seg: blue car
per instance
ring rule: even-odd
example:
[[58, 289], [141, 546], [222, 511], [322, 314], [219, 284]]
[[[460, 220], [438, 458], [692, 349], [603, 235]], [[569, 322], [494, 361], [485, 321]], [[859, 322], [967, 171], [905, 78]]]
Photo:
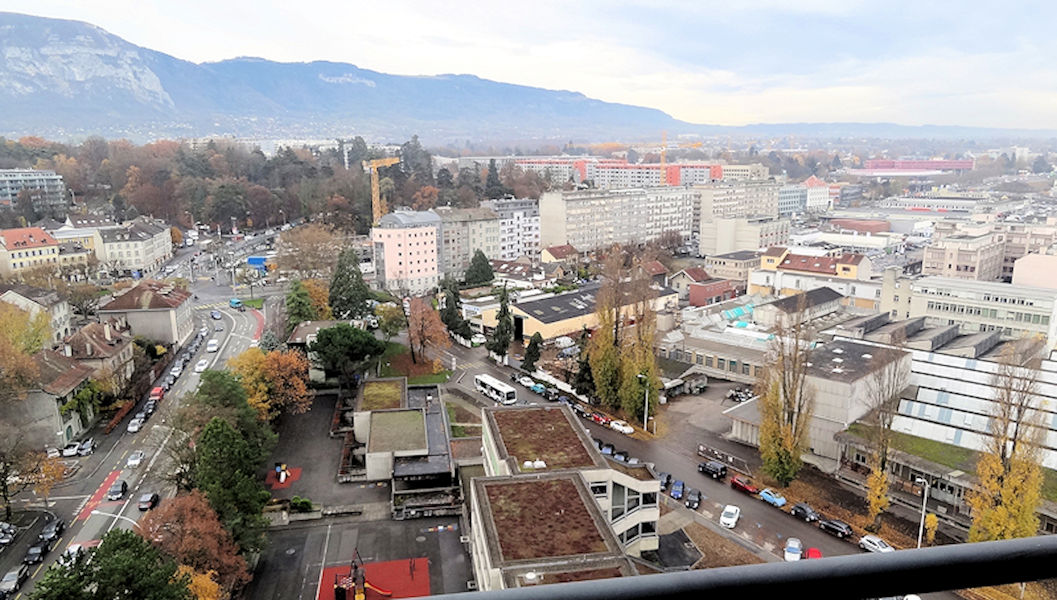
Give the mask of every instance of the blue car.
[[759, 494], [760, 498], [766, 502], [776, 507], [781, 507], [785, 505], [787, 501], [781, 494], [769, 488], [762, 490]]
[[537, 383], [530, 387], [530, 390], [537, 394], [542, 395], [546, 392], [546, 387], [541, 384]]
[[677, 480], [672, 483], [670, 494], [672, 498], [678, 500], [682, 499], [684, 492], [684, 482], [681, 480]]

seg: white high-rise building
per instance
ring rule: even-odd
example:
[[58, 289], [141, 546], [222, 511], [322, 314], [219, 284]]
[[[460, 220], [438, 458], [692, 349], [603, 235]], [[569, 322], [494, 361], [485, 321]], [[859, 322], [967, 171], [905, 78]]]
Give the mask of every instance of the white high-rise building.
[[498, 255], [492, 258], [507, 261], [515, 260], [523, 256], [528, 256], [534, 263], [539, 261], [541, 239], [539, 201], [529, 198], [518, 199], [507, 198], [481, 201], [481, 207], [491, 209], [499, 215], [500, 230]]
[[658, 239], [667, 232], [676, 232], [685, 240], [691, 236], [694, 206], [699, 200], [699, 190], [687, 187], [659, 187], [644, 189], [557, 191], [544, 193], [540, 200], [541, 246], [548, 247], [569, 244], [581, 252], [597, 250], [614, 244], [629, 245], [641, 244]]

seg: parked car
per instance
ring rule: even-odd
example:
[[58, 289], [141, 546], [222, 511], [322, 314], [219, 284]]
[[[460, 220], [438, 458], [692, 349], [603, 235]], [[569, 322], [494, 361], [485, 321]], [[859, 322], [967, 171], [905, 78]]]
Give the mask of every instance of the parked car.
[[29, 577], [29, 570], [27, 566], [23, 564], [8, 572], [0, 581], [0, 596], [7, 598], [13, 598], [25, 582]]
[[819, 526], [822, 530], [841, 539], [853, 535], [853, 532], [849, 524], [837, 519], [828, 519], [826, 520], [820, 521]]
[[530, 386], [530, 390], [535, 393], [540, 395], [544, 395], [546, 391], [546, 387], [538, 383], [536, 383]]
[[208, 367], [209, 363], [208, 359], [202, 359], [196, 363], [194, 370], [197, 373], [201, 373], [205, 371]]
[[44, 557], [51, 549], [53, 544], [52, 540], [40, 540], [40, 539], [30, 546], [27, 550], [26, 554], [23, 559], [23, 563], [28, 565], [42, 562]]
[[760, 498], [764, 501], [776, 507], [781, 507], [785, 505], [787, 501], [780, 493], [770, 488], [766, 488], [759, 493]]
[[145, 456], [144, 452], [140, 450], [136, 450], [130, 454], [128, 458], [126, 463], [126, 467], [131, 468], [136, 468], [140, 466]]
[[695, 510], [699, 507], [702, 499], [701, 491], [695, 488], [691, 488], [686, 494], [686, 498], [684, 503], [686, 507]]
[[546, 399], [550, 401], [555, 401], [559, 398], [560, 394], [559, 390], [552, 388], [545, 388], [544, 394], [543, 394]]
[[803, 546], [801, 541], [799, 538], [791, 537], [786, 540], [784, 551], [784, 561], [798, 561], [801, 559], [803, 552]]
[[571, 398], [565, 395], [559, 395], [556, 400], [560, 403], [572, 406], [573, 404]]
[[591, 413], [584, 407], [577, 403], [572, 403], [570, 406], [574, 413], [575, 413], [582, 418], [587, 419], [591, 418]]
[[664, 472], [660, 472], [657, 474], [657, 478], [660, 482], [660, 491], [664, 492], [671, 485], [672, 477], [669, 473]]
[[133, 418], [129, 423], [126, 430], [130, 433], [135, 433], [139, 432], [142, 428], [144, 423], [142, 419], [137, 418]]
[[818, 513], [806, 503], [797, 503], [791, 509], [790, 514], [807, 522], [819, 521], [819, 517]]
[[604, 426], [608, 426], [611, 421], [609, 417], [603, 414], [598, 412], [591, 413], [591, 419], [595, 422]]
[[148, 400], [156, 402], [161, 400], [164, 396], [164, 391], [161, 387], [156, 387], [152, 389], [152, 390], [149, 396]]
[[803, 556], [804, 559], [820, 559], [823, 557], [821, 551], [817, 548], [811, 547], [804, 551]]
[[77, 456], [80, 447], [79, 443], [74, 442], [66, 445], [62, 450], [61, 453], [63, 457], [72, 457]]
[[62, 519], [57, 519], [46, 524], [38, 536], [39, 539], [54, 541], [61, 535], [65, 528], [66, 524]]
[[874, 535], [864, 535], [859, 542], [859, 547], [866, 551], [876, 553], [882, 553], [893, 552], [895, 549], [884, 540], [878, 536]]
[[175, 362], [177, 363], [172, 367], [170, 371], [170, 375], [174, 378], [179, 378], [182, 374], [183, 370], [183, 366], [179, 362]]
[[612, 456], [613, 459], [625, 463], [629, 461], [630, 457], [629, 451], [621, 450], [613, 453]]
[[602, 455], [608, 456], [612, 455], [615, 451], [615, 447], [611, 444], [606, 443], [601, 446], [600, 451]]
[[632, 435], [634, 432], [634, 428], [625, 421], [619, 420], [614, 420], [609, 423], [609, 427], [617, 431], [626, 435]]
[[79, 456], [88, 456], [94, 453], [96, 445], [94, 438], [89, 438], [81, 442], [77, 452]]
[[670, 491], [670, 495], [673, 499], [678, 500], [682, 499], [684, 494], [684, 482], [681, 480], [676, 480], [672, 483]]
[[532, 379], [526, 376], [523, 376], [518, 379], [518, 383], [523, 386], [527, 388], [531, 388], [535, 383]]
[[201, 337], [207, 336], [209, 331], [208, 326], [204, 325], [199, 329], [198, 335]]
[[160, 498], [158, 494], [153, 492], [149, 493], [145, 493], [140, 496], [137, 506], [140, 511], [147, 511], [153, 509], [158, 505]]
[[734, 476], [730, 478], [730, 485], [733, 489], [752, 495], [758, 494], [759, 490], [748, 478], [741, 476]]
[[156, 410], [157, 405], [155, 400], [149, 400], [144, 404], [144, 408], [143, 412], [148, 415], [152, 415]]
[[88, 551], [80, 544], [74, 543], [69, 545], [57, 559], [57, 564], [65, 566], [73, 564], [78, 555]]
[[727, 474], [727, 466], [717, 461], [708, 461], [698, 464], [698, 471], [716, 480], [722, 480]]
[[720, 521], [720, 525], [727, 528], [733, 529], [736, 525], [740, 517], [740, 508], [735, 505], [727, 505], [721, 514]]
[[124, 497], [128, 490], [128, 483], [124, 480], [119, 480], [112, 484], [107, 493], [107, 501], [115, 501], [120, 500]]
[[61, 451], [57, 448], [52, 447], [48, 447], [46, 450], [46, 454], [47, 458], [59, 458], [61, 455]]

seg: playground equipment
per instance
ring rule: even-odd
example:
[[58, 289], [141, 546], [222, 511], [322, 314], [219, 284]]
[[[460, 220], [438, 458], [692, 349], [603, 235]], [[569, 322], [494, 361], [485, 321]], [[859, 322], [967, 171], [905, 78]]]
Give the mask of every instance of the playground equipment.
[[349, 590], [353, 590], [353, 600], [366, 600], [366, 590], [368, 589], [384, 597], [392, 597], [392, 591], [383, 589], [373, 585], [365, 580], [365, 571], [362, 560], [358, 553], [358, 549], [354, 549], [350, 575], [343, 577], [335, 575], [334, 590], [335, 600], [347, 600], [347, 594]]

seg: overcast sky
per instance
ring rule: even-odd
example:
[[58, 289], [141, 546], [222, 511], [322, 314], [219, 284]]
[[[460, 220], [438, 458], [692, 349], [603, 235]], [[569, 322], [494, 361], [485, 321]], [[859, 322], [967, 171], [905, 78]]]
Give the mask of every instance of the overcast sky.
[[255, 0], [0, 0], [0, 10], [88, 21], [130, 41], [195, 63], [251, 55], [279, 61], [331, 60], [395, 74], [467, 73], [506, 82], [577, 91], [598, 99], [653, 107], [690, 122], [734, 125], [763, 122], [885, 121], [911, 125], [930, 124], [1057, 129], [1057, 2], [992, 2], [809, 0], [661, 2], [538, 0], [523, 2]]

